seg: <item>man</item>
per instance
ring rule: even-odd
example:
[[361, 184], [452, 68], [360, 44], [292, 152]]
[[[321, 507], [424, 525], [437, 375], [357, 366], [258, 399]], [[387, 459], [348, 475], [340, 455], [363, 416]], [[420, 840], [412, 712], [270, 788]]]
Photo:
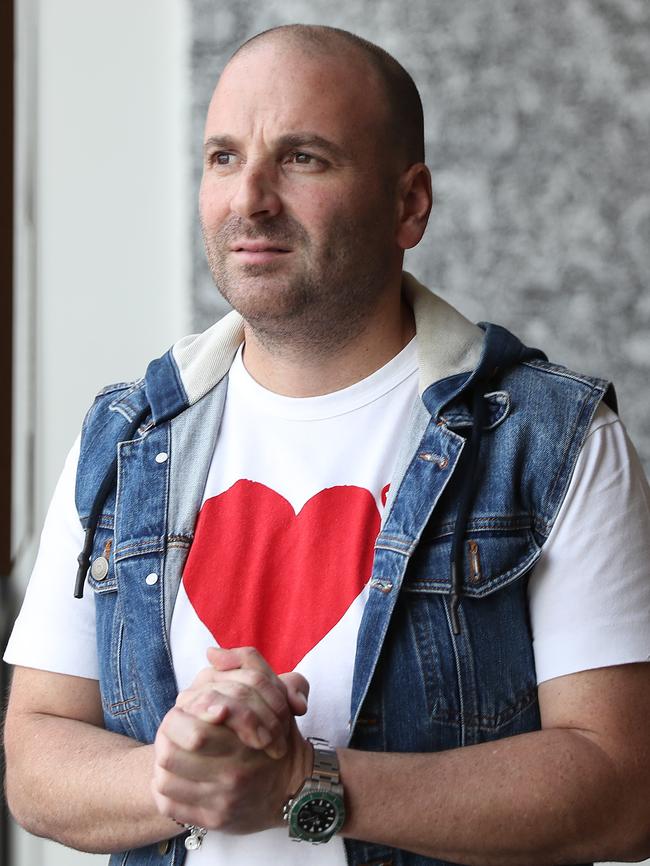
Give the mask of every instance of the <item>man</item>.
[[[420, 100], [408, 75], [383, 51], [341, 30], [293, 25], [259, 35], [236, 52], [219, 81], [208, 112], [200, 211], [208, 258], [218, 287], [236, 311], [198, 338], [187, 338], [149, 367], [144, 381], [110, 387], [97, 398], [56, 491], [30, 590], [6, 657], [17, 665], [6, 727], [9, 806], [27, 829], [86, 850], [119, 852], [114, 863], [180, 863], [188, 846], [190, 863], [395, 863], [578, 863], [598, 859], [641, 859], [650, 855], [649, 622], [647, 486], [610, 402], [607, 384], [553, 366], [499, 327], [477, 328], [402, 272], [403, 255], [425, 232], [432, 191], [423, 158]], [[72, 600], [71, 562], [83, 544], [76, 595]]]

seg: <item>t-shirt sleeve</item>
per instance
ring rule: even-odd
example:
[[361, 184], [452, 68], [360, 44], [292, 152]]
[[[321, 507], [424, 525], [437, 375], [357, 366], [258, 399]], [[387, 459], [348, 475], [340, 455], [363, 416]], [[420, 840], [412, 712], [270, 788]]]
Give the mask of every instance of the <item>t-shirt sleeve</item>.
[[94, 679], [98, 679], [95, 627], [94, 593], [86, 586], [82, 600], [73, 597], [78, 555], [83, 545], [83, 532], [75, 507], [75, 483], [80, 444], [78, 438], [68, 455], [53, 495], [41, 535], [39, 550], [19, 616], [16, 621], [4, 655], [6, 663]]
[[538, 682], [584, 670], [650, 660], [650, 490], [638, 457], [619, 418], [605, 406], [600, 406], [596, 414], [580, 456], [566, 497], [529, 583], [529, 602]]

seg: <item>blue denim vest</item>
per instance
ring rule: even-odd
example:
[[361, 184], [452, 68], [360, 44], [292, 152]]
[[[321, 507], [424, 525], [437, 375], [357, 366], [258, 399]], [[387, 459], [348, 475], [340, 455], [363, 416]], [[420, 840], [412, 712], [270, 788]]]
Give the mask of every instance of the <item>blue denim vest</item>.
[[[582, 376], [548, 363], [540, 353], [527, 349], [504, 329], [487, 325], [480, 363], [473, 371], [452, 375], [428, 385], [415, 405], [398, 460], [376, 546], [370, 593], [358, 637], [351, 708], [350, 746], [371, 751], [430, 752], [484, 742], [539, 729], [540, 723], [527, 599], [527, 576], [539, 557], [562, 502], [596, 407], [608, 391], [607, 382]], [[109, 387], [99, 395], [84, 421], [77, 485], [77, 506], [83, 527], [117, 447], [117, 482], [104, 501], [91, 556], [108, 556], [109, 572], [104, 580], [86, 579], [96, 595], [97, 643], [105, 727], [148, 744], [178, 695], [168, 639], [173, 605], [190, 545], [223, 409], [227, 375], [190, 406], [172, 351], [151, 364], [143, 381]], [[473, 419], [467, 395], [476, 382], [486, 390], [486, 408], [470, 513], [467, 521], [459, 634], [454, 634], [450, 614], [450, 554], [459, 494], [465, 482], [461, 460]], [[440, 861], [377, 845], [346, 839], [348, 863], [422, 866]], [[180, 838], [111, 857], [111, 866], [178, 866], [186, 852]], [[135, 417], [147, 416], [131, 440], [122, 441]], [[161, 578], [153, 584], [144, 579], [153, 572]]]

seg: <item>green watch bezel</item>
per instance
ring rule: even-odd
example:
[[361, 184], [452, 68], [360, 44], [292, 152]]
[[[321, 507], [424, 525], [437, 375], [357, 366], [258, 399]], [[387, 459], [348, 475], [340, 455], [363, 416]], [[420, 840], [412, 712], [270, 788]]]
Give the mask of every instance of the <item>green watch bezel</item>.
[[[314, 843], [323, 843], [329, 841], [343, 826], [345, 819], [345, 804], [342, 795], [331, 791], [315, 789], [298, 794], [291, 805], [289, 812], [289, 836]], [[327, 830], [316, 833], [308, 833], [298, 826], [298, 816], [302, 808], [309, 802], [318, 799], [327, 800], [337, 809], [337, 819]]]

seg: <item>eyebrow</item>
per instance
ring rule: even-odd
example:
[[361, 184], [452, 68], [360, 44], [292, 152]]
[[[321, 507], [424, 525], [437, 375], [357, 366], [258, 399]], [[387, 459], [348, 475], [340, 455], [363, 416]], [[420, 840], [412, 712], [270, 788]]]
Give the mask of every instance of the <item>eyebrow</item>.
[[[276, 145], [280, 150], [296, 148], [314, 147], [324, 152], [336, 161], [346, 161], [346, 152], [333, 142], [316, 133], [306, 131], [287, 134], [279, 137], [276, 141]], [[215, 135], [209, 137], [204, 144], [204, 152], [208, 153], [216, 149], [237, 150], [237, 140], [227, 135]]]

